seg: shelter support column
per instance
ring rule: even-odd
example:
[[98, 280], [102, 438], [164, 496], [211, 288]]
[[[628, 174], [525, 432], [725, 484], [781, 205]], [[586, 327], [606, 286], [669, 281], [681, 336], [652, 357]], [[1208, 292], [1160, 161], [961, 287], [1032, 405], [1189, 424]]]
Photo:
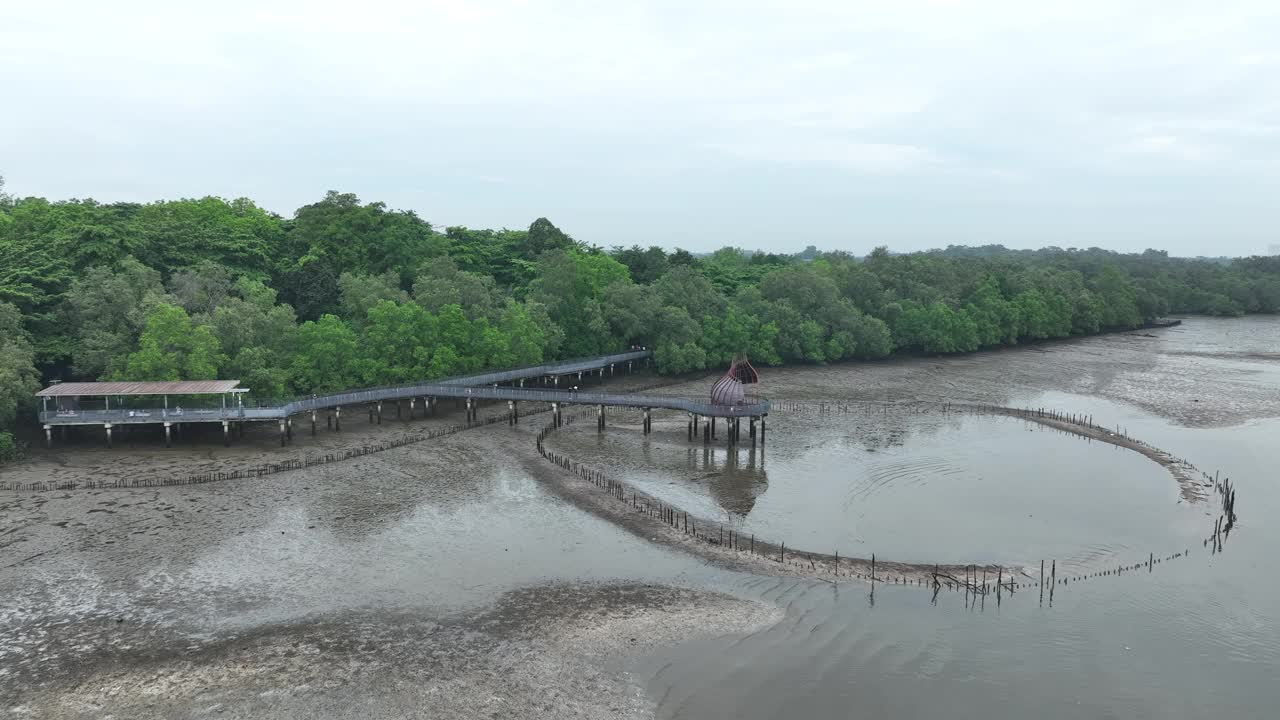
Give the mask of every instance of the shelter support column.
[[643, 434], [647, 435], [651, 433], [651, 408], [645, 407], [643, 413]]
[[286, 435], [286, 439], [291, 442], [292, 438], [292, 419], [287, 417], [285, 423]]
[[107, 447], [110, 448], [112, 447], [112, 423], [104, 423], [104, 427]]
[[172, 447], [172, 423], [168, 422], [163, 422], [164, 429], [166, 447]]
[[411, 397], [409, 399], [409, 420], [413, 420], [415, 412], [415, 398]]
[[46, 423], [43, 427], [46, 437], [46, 447], [51, 449], [52, 445], [52, 426], [47, 424]]
[[378, 401], [377, 406], [377, 424], [380, 425], [382, 424], [382, 401]]
[[336, 406], [334, 413], [334, 431], [341, 431], [341, 406]]
[[313, 410], [311, 414], [311, 433], [314, 437], [317, 433], [317, 422], [318, 416], [316, 410]]
[[229, 447], [231, 442], [230, 422], [223, 419], [222, 423], [224, 447]]
[[760, 416], [760, 421], [759, 440], [762, 447], [765, 443], [765, 430], [766, 432], [765, 416]]
[[287, 443], [286, 434], [286, 423], [284, 419], [279, 422], [279, 438], [281, 447], [285, 447]]
[[688, 424], [687, 433], [689, 442], [692, 442], [693, 439], [694, 429], [696, 425], [696, 414], [690, 413]]
[[605, 428], [605, 406], [602, 404], [598, 406], [598, 416], [597, 427], [598, 433], [602, 433]]

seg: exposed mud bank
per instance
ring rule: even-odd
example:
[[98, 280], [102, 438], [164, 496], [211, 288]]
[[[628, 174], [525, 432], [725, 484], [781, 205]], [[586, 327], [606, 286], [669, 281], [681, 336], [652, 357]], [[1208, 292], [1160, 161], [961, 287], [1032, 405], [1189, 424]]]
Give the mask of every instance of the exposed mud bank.
[[260, 628], [246, 634], [180, 649], [126, 651], [106, 657], [88, 657], [75, 675], [20, 698], [6, 698], [13, 716], [36, 718], [163, 718], [194, 716], [298, 718], [331, 717], [399, 718], [478, 717], [560, 718], [567, 717], [652, 718], [656, 704], [626, 669], [656, 649], [692, 639], [748, 633], [779, 621], [782, 611], [717, 593], [648, 585], [613, 584], [578, 586], [555, 585], [507, 592], [492, 607], [453, 616], [434, 617], [418, 612], [368, 612]]

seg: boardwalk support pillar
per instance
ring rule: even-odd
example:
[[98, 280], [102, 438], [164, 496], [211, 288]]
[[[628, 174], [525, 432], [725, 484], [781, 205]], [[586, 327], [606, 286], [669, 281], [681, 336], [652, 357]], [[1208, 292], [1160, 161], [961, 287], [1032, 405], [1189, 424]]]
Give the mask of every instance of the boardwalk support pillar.
[[409, 401], [409, 420], [414, 420], [415, 404], [415, 398], [410, 396]]
[[285, 447], [287, 445], [286, 432], [286, 421], [282, 419], [279, 423], [279, 438], [281, 447]]
[[287, 418], [285, 422], [286, 432], [286, 437], [291, 443], [292, 437], [292, 418]]
[[334, 414], [334, 431], [341, 431], [341, 406], [336, 406]]
[[112, 423], [104, 423], [105, 434], [106, 438], [106, 443], [108, 448], [112, 447]]
[[52, 426], [47, 424], [46, 423], [43, 427], [46, 437], [46, 447], [51, 449], [52, 445]]
[[761, 416], [760, 421], [760, 427], [759, 436], [760, 444], [762, 447], [765, 443], [765, 433], [766, 429], [765, 420], [765, 416]]
[[230, 437], [231, 433], [230, 428], [230, 422], [225, 420], [222, 423], [223, 433], [224, 447], [229, 447], [231, 442]]
[[597, 433], [603, 433], [605, 428], [605, 406], [602, 404], [598, 406]]
[[311, 414], [311, 433], [313, 437], [317, 434], [317, 420], [318, 416], [317, 411], [313, 410]]
[[643, 434], [650, 434], [651, 430], [651, 409], [647, 407], [644, 408], [643, 423]]
[[382, 401], [378, 401], [377, 406], [377, 424], [380, 425], [382, 424]]
[[163, 422], [165, 438], [166, 449], [172, 447], [172, 424], [169, 422]]

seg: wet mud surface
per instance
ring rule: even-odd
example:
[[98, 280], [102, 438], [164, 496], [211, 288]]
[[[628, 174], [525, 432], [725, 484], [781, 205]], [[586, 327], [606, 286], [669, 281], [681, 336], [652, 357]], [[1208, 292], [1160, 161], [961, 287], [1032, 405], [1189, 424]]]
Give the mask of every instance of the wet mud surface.
[[770, 625], [782, 617], [778, 610], [718, 594], [655, 586], [622, 584], [595, 586], [546, 586], [505, 593], [493, 606], [474, 612], [440, 617], [424, 613], [354, 611], [338, 617], [323, 616], [300, 623], [264, 626], [242, 634], [192, 647], [81, 656], [72, 677], [24, 697], [10, 712], [23, 717], [90, 718], [100, 717], [161, 718], [192, 716], [298, 718], [325, 717], [495, 717], [528, 718], [595, 717], [651, 717], [655, 707], [640, 684], [619, 667], [618, 662], [685, 639], [745, 632]]
[[[806, 580], [803, 568], [779, 573], [774, 563], [658, 531], [647, 515], [591, 506], [533, 446], [546, 415], [526, 417], [518, 428], [494, 425], [338, 463], [258, 479], [152, 489], [0, 494], [0, 717], [713, 717], [842, 716], [919, 717], [951, 713], [966, 717], [1044, 716], [1243, 717], [1279, 702], [1270, 679], [1280, 668], [1280, 641], [1269, 624], [1280, 589], [1258, 571], [1279, 539], [1260, 519], [1280, 507], [1280, 495], [1264, 484], [1280, 457], [1267, 448], [1280, 407], [1280, 324], [1263, 317], [1193, 323], [1143, 336], [1117, 335], [960, 357], [764, 371], [762, 394], [802, 402], [973, 403], [1086, 412], [1201, 468], [1239, 474], [1244, 518], [1224, 557], [1195, 552], [1195, 560], [1059, 594], [1051, 613], [1022, 593], [999, 604], [937, 603], [915, 587], [882, 586], [868, 599], [864, 582]], [[381, 428], [354, 413], [340, 436], [299, 432], [296, 445], [281, 452], [273, 432], [227, 452], [215, 438], [170, 450], [140, 437], [109, 452], [92, 438], [0, 472], [0, 480], [225, 469], [455, 421], [454, 417], [398, 423], [384, 411]], [[684, 418], [657, 419], [653, 441], [686, 444]], [[628, 444], [639, 439], [639, 424], [620, 415], [609, 431]], [[701, 395], [712, 375], [662, 392]], [[781, 412], [769, 419], [771, 448], [791, 418]], [[729, 504], [752, 502], [730, 487]]]

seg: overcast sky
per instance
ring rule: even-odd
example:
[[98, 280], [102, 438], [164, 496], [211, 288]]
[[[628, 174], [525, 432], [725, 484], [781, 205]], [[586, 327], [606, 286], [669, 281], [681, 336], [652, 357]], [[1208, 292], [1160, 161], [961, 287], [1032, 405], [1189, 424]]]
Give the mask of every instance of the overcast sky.
[[792, 252], [810, 244], [861, 253], [883, 243], [896, 250], [997, 242], [1016, 247], [1097, 245], [1126, 251], [1157, 247], [1180, 255], [1257, 254], [1280, 242], [1280, 1], [929, 2], [838, 0], [672, 2], [224, 0], [216, 3], [50, 0], [0, 3], [0, 170], [11, 194], [144, 201], [208, 195], [246, 196], [285, 216], [332, 188], [414, 211], [435, 224], [521, 228], [543, 215], [579, 239], [603, 245], [640, 243], [708, 250], [727, 244]]

